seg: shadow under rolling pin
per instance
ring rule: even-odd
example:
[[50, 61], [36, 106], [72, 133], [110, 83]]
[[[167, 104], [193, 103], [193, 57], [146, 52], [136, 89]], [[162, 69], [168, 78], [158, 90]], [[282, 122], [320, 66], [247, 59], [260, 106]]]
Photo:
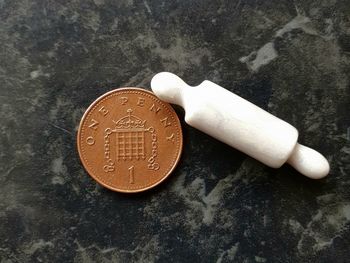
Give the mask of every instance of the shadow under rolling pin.
[[161, 100], [178, 105], [183, 107], [185, 111], [185, 121], [190, 125], [235, 148], [247, 154], [265, 164], [274, 168], [279, 168], [286, 162], [293, 166], [297, 171], [306, 176], [313, 179], [319, 179], [325, 177], [329, 172], [329, 164], [325, 157], [316, 151], [297, 142], [298, 136], [298, 131], [293, 126], [229, 91], [210, 81], [206, 80], [199, 85], [194, 87], [188, 85], [180, 78], [174, 74], [167, 72], [162, 72], [157, 74], [152, 78], [151, 85], [152, 90]]

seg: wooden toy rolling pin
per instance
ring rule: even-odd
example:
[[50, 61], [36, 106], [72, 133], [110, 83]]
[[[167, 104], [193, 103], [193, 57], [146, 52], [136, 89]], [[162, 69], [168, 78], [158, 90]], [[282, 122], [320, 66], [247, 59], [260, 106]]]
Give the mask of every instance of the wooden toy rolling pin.
[[194, 87], [187, 85], [184, 81], [174, 74], [167, 72], [162, 72], [157, 74], [152, 78], [151, 85], [153, 91], [161, 100], [182, 106], [185, 110], [185, 121], [190, 125], [239, 150], [267, 165], [274, 168], [280, 168], [286, 161], [303, 175], [313, 179], [319, 179], [325, 177], [329, 172], [329, 164], [325, 157], [316, 151], [297, 142], [298, 136], [298, 131], [293, 126], [229, 91], [210, 81], [206, 80], [199, 85]]

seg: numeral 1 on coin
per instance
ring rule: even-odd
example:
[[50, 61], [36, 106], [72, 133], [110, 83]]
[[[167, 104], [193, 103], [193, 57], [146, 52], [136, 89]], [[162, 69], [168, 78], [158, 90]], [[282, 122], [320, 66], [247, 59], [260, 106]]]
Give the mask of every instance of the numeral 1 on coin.
[[129, 182], [130, 184], [134, 184], [134, 166], [132, 166], [128, 168], [129, 172]]

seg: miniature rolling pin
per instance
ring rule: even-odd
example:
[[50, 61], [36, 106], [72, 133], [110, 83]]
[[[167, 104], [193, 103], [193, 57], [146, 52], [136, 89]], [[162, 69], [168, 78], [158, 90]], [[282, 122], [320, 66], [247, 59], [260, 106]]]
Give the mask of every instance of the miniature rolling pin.
[[297, 171], [306, 176], [313, 179], [319, 179], [325, 177], [329, 172], [329, 164], [325, 157], [316, 151], [297, 142], [298, 136], [298, 131], [293, 126], [229, 91], [210, 81], [206, 80], [199, 85], [194, 87], [187, 85], [184, 81], [174, 74], [167, 72], [157, 73], [152, 79], [151, 86], [153, 91], [161, 100], [181, 106], [185, 109], [185, 121], [190, 125], [239, 150], [267, 165], [274, 168], [279, 168], [286, 162], [293, 166]]

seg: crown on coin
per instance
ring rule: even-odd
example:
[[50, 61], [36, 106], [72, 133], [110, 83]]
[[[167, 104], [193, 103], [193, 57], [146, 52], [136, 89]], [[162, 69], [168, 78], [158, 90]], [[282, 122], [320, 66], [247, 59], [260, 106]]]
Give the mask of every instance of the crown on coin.
[[115, 128], [118, 129], [137, 129], [139, 128], [144, 129], [146, 120], [142, 120], [138, 117], [134, 115], [132, 115], [132, 109], [128, 109], [127, 112], [128, 114], [117, 121], [112, 121], [114, 122], [116, 126]]

